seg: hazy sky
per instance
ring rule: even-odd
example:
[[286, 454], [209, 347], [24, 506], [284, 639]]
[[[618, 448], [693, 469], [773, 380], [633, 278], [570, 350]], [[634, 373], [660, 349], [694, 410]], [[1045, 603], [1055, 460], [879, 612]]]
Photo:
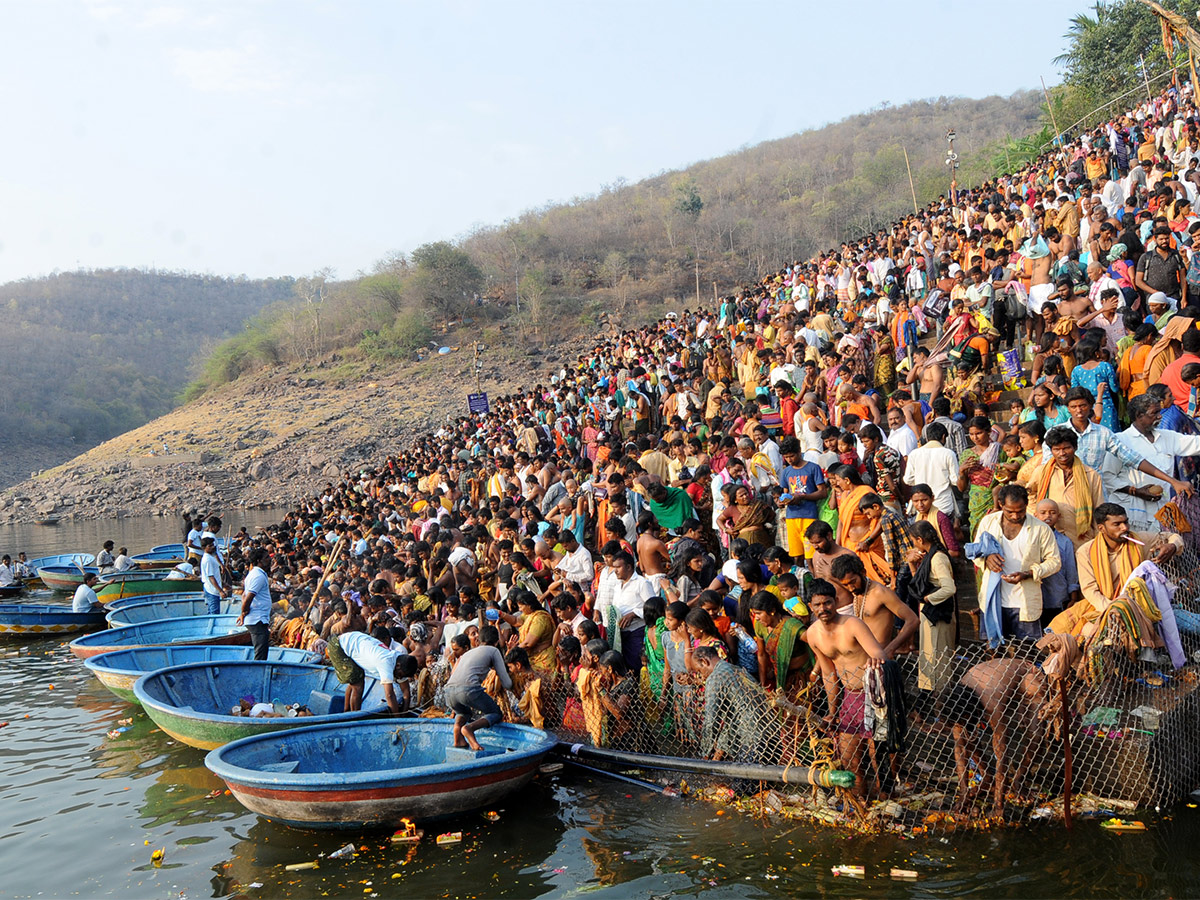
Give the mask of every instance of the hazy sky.
[[141, 266], [256, 276], [305, 274], [328, 265], [347, 278], [388, 253], [502, 221], [532, 207], [591, 193], [623, 176], [630, 181], [889, 103], [946, 94], [977, 97], [1052, 84], [1070, 17], [1090, 7], [1081, 0], [1016, 0], [1006, 4], [857, 2], [495, 2], [192, 2], [177, 5], [100, 0], [11, 0], [0, 5], [0, 105], [4, 119], [0, 166], [0, 281], [83, 267]]

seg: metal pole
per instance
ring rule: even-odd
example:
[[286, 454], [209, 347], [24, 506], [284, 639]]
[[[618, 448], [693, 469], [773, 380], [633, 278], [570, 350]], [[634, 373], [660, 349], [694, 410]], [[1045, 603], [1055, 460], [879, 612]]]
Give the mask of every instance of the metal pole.
[[906, 167], [910, 184], [910, 189], [914, 206], [914, 214], [919, 216], [919, 210], [915, 192], [915, 187], [908, 155], [906, 147], [902, 146], [906, 163]]
[[1044, 81], [1044, 77], [1039, 76], [1043, 89], [1044, 95], [1052, 122], [1054, 128], [1056, 133], [1056, 137], [1061, 138], [1062, 134], [1058, 129], [1052, 105]]
[[1072, 765], [1073, 761], [1069, 727], [1070, 721], [1065, 683], [1065, 679], [1059, 677], [1060, 701], [1064, 743], [1065, 761], [1064, 784], [1064, 822], [1067, 829], [1072, 829], [1071, 795], [1072, 787]]
[[1144, 57], [1144, 53], [1139, 56], [1148, 102], [1153, 100]]
[[806, 766], [788, 767], [759, 765], [720, 761], [701, 760], [616, 751], [560, 741], [556, 749], [560, 754], [636, 767], [714, 775], [736, 778], [784, 783], [850, 788], [854, 785], [854, 773], [838, 770], [825, 771]]

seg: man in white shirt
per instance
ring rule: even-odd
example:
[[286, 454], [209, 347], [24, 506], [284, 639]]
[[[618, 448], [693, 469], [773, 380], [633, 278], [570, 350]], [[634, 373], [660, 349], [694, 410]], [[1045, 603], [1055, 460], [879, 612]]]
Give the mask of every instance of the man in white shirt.
[[[1127, 429], [1115, 435], [1115, 440], [1168, 476], [1176, 471], [1176, 457], [1200, 455], [1200, 436], [1186, 435], [1157, 427], [1161, 420], [1161, 406], [1157, 398], [1146, 393], [1132, 399], [1128, 405], [1133, 424]], [[1130, 527], [1141, 533], [1156, 534], [1164, 529], [1155, 516], [1170, 498], [1169, 490], [1172, 486], [1131, 466], [1124, 466], [1118, 479], [1120, 486], [1115, 489], [1120, 498], [1114, 497], [1126, 510]]]
[[11, 565], [11, 558], [7, 553], [0, 558], [0, 588], [6, 587], [10, 587], [16, 584], [16, 580], [13, 569]]
[[925, 442], [909, 455], [903, 480], [907, 485], [928, 484], [934, 493], [934, 505], [947, 515], [953, 518], [956, 511], [951, 485], [956, 484], [959, 476], [958, 458], [941, 443], [946, 439], [946, 428], [938, 422], [932, 422], [924, 430]]
[[252, 567], [245, 577], [243, 584], [243, 600], [240, 614], [237, 620], [239, 626], [244, 624], [250, 633], [254, 649], [254, 659], [260, 661], [266, 660], [270, 643], [269, 627], [271, 607], [271, 599], [269, 578], [263, 566], [268, 560], [268, 553], [263, 548], [256, 548], [250, 552], [249, 561]]
[[413, 674], [419, 664], [406, 654], [392, 650], [370, 635], [356, 631], [349, 631], [333, 637], [328, 646], [330, 660], [341, 683], [345, 684], [345, 712], [358, 711], [361, 707], [365, 677], [368, 672], [380, 682], [389, 710], [394, 713], [402, 711], [395, 692], [397, 676], [403, 677], [406, 669], [412, 669], [409, 675]]
[[114, 569], [118, 572], [123, 572], [128, 571], [134, 568], [134, 564], [128, 555], [128, 549], [123, 547], [118, 549], [118, 553], [114, 561]]
[[83, 582], [77, 587], [72, 600], [72, 611], [78, 613], [103, 610], [104, 608], [98, 599], [97, 595], [92, 586], [96, 583], [98, 576], [93, 572], [87, 572], [84, 576]]
[[657, 594], [648, 580], [635, 572], [633, 558], [628, 552], [622, 551], [614, 555], [612, 568], [616, 579], [612, 600], [617, 612], [622, 644], [622, 655], [627, 665], [635, 675], [640, 671], [645, 628], [642, 612], [646, 601]]
[[560, 540], [565, 553], [554, 567], [558, 573], [556, 579], [540, 597], [544, 601], [567, 582], [577, 585], [582, 591], [587, 591], [594, 576], [594, 571], [592, 557], [587, 548], [579, 544], [575, 534], [569, 530], [561, 532]]
[[113, 555], [114, 543], [111, 539], [104, 542], [102, 549], [96, 558], [95, 564], [102, 572], [107, 569], [111, 569], [114, 564], [114, 559]]
[[208, 615], [219, 615], [221, 599], [229, 596], [229, 591], [222, 583], [221, 566], [215, 551], [215, 540], [210, 538], [202, 540], [202, 547], [204, 554], [201, 559], [200, 570], [203, 594]]

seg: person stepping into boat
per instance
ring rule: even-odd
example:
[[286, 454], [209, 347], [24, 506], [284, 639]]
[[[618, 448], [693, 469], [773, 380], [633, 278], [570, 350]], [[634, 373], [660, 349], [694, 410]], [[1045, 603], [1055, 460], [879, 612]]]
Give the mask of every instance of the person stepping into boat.
[[504, 690], [511, 690], [512, 682], [502, 655], [498, 648], [499, 632], [494, 626], [487, 625], [479, 630], [480, 645], [464, 653], [453, 669], [444, 691], [445, 702], [455, 714], [454, 747], [467, 747], [478, 752], [482, 748], [474, 736], [477, 730], [497, 725], [503, 718], [499, 705], [483, 690], [482, 683], [490, 671], [495, 671]]

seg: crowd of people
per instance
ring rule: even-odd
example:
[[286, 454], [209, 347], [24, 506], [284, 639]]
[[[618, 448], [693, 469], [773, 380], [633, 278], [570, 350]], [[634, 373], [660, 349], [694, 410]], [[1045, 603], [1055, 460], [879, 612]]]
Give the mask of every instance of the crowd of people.
[[[1172, 89], [1047, 152], [1023, 170], [941, 199], [892, 226], [778, 270], [705, 310], [689, 310], [606, 338], [544, 383], [492, 400], [490, 412], [460, 417], [371, 468], [346, 474], [254, 538], [243, 534], [223, 558], [211, 534], [197, 539], [205, 590], [215, 604], [244, 578], [237, 602], [263, 653], [268, 641], [325, 652], [357, 705], [367, 674], [384, 683], [389, 707], [451, 711], [457, 718], [456, 743], [477, 747], [479, 731], [506, 718], [579, 734], [601, 745], [787, 766], [819, 735], [836, 744], [838, 765], [856, 773], [860, 792], [886, 787], [889, 766], [874, 761], [881, 716], [895, 739], [909, 721], [963, 731], [963, 717], [941, 701], [969, 690], [985, 711], [1001, 690], [979, 671], [954, 672], [955, 647], [977, 640], [997, 649], [988, 666], [1012, 680], [1004, 648], [1058, 634], [1082, 645], [1118, 623], [1134, 650], [1164, 647], [1154, 616], [1125, 589], [1131, 577], [1183, 550], [1194, 514], [1191, 458], [1200, 455], [1200, 216], [1192, 211], [1200, 181], [1200, 121], [1188, 90]], [[915, 671], [917, 692], [903, 690], [905, 666]], [[764, 723], [778, 720], [781, 732], [763, 741]]]

